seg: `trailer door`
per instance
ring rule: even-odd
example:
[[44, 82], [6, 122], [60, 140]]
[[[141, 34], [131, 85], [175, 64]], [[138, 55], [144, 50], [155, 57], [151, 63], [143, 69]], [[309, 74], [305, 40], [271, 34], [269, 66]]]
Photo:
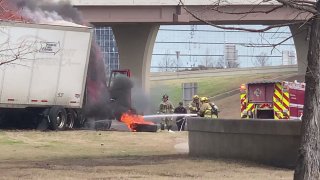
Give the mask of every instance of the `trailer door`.
[[289, 89], [290, 97], [290, 118], [295, 119], [300, 117], [303, 112], [304, 100], [304, 90], [300, 89], [295, 89], [291, 88]]
[[248, 99], [249, 103], [272, 103], [273, 101], [274, 87], [274, 83], [259, 83], [255, 84], [248, 84]]

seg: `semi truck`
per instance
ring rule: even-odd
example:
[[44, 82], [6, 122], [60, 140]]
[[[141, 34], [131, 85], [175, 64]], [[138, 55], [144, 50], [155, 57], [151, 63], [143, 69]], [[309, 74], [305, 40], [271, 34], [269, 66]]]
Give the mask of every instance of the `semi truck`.
[[305, 83], [296, 81], [292, 82], [286, 81], [260, 81], [256, 82], [251, 82], [246, 84], [242, 84], [240, 88], [240, 114], [241, 118], [248, 119], [253, 119], [251, 118], [260, 119], [301, 119], [303, 113], [304, 101]]
[[[34, 123], [47, 123], [49, 128], [55, 130], [61, 130], [83, 125], [86, 118], [84, 114], [83, 109], [88, 98], [87, 91], [87, 76], [93, 32], [91, 28], [79, 25], [59, 25], [39, 24], [12, 22], [1, 22], [0, 25], [0, 83], [0, 125], [19, 119], [19, 123], [31, 118]], [[107, 82], [94, 82], [90, 84], [96, 84], [103, 83], [107, 84]]]

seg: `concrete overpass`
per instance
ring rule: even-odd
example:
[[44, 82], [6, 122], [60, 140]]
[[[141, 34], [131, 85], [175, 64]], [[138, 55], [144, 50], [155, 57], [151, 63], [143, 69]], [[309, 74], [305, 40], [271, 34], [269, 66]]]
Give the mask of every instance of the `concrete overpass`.
[[[119, 50], [120, 64], [120, 68], [128, 68], [132, 70], [133, 77], [137, 79], [138, 85], [147, 90], [149, 89], [149, 73], [153, 49], [158, 30], [160, 25], [169, 24], [173, 25], [188, 24], [204, 24], [190, 14], [180, 5], [178, 0], [106, 0], [71, 0], [71, 3], [81, 11], [85, 20], [95, 25], [104, 25], [111, 26], [115, 36]], [[294, 39], [300, 73], [304, 73], [306, 68], [306, 62], [308, 45], [307, 34], [307, 28], [294, 23], [302, 23], [307, 19], [309, 14], [287, 7], [282, 7], [268, 13], [261, 13], [269, 11], [280, 5], [274, 1], [266, 2], [261, 2], [254, 0], [230, 0], [228, 4], [219, 4], [221, 5], [218, 11], [209, 10], [214, 5], [213, 0], [184, 0], [185, 7], [202, 19], [217, 24], [250, 24], [269, 25], [283, 23], [289, 23], [292, 34], [295, 34]], [[252, 13], [244, 15], [238, 13], [251, 12], [253, 11], [260, 13]]]

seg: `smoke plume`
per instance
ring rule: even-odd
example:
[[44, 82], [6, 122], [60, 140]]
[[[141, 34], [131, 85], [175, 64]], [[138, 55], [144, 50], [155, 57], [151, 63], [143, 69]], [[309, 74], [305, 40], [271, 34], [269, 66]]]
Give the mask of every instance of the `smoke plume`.
[[72, 22], [78, 24], [84, 24], [84, 23], [78, 10], [71, 5], [69, 1], [65, 1], [45, 0], [9, 0], [13, 3], [15, 3], [16, 7], [21, 10], [20, 11], [21, 15], [30, 19], [37, 23], [42, 23], [58, 21], [63, 20], [68, 22]]

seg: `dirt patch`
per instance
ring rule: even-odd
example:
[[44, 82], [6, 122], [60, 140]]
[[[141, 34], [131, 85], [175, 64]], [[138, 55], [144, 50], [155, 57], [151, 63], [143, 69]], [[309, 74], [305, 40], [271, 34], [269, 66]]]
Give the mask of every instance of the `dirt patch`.
[[0, 163], [0, 167], [1, 179], [89, 179], [131, 179], [135, 178], [150, 179], [222, 179], [226, 180], [233, 179], [247, 179], [264, 180], [268, 179], [272, 180], [281, 179], [292, 179], [292, 170], [281, 169], [254, 164], [252, 163], [213, 159], [205, 159], [188, 157], [187, 155], [150, 155], [148, 156], [119, 156], [101, 157], [79, 158], [66, 158], [44, 161], [29, 161]]
[[228, 119], [240, 119], [240, 97], [239, 93], [216, 101], [214, 101], [220, 109], [219, 118]]

